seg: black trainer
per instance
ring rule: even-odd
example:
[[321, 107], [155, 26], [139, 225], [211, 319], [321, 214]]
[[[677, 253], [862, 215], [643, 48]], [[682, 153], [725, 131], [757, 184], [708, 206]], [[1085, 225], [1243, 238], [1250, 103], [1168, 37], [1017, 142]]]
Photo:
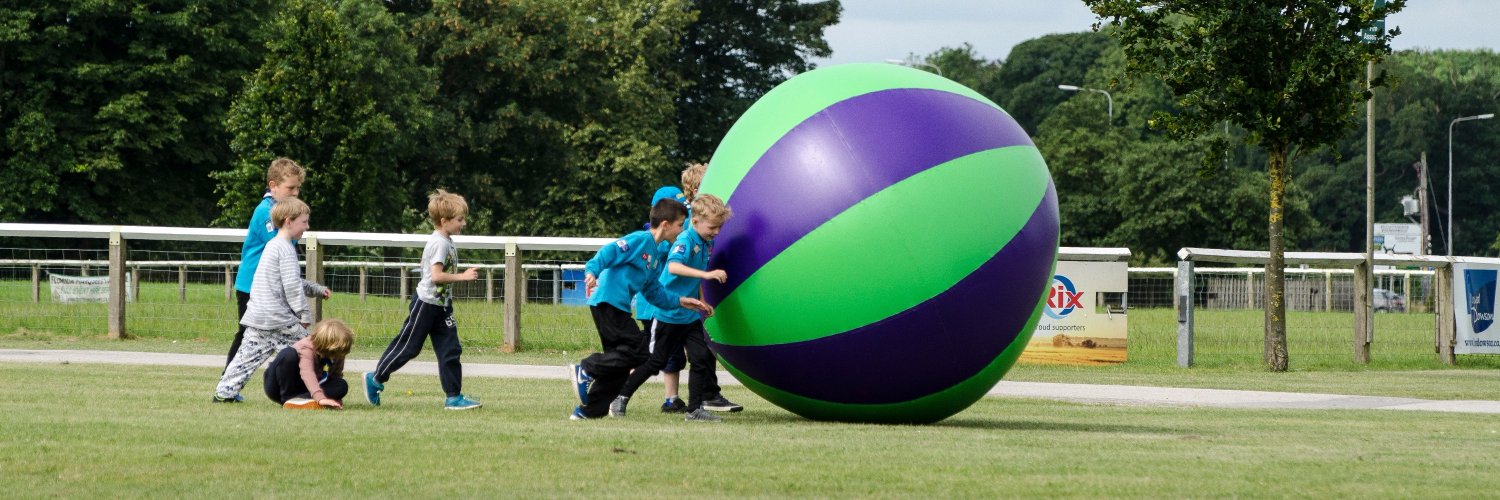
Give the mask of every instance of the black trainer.
[[661, 406], [661, 413], [682, 413], [686, 412], [686, 404], [678, 397], [674, 396], [674, 397], [667, 398]]
[[728, 400], [721, 394], [702, 403], [702, 408], [710, 411], [719, 412], [739, 412], [743, 410], [743, 406], [734, 403]]

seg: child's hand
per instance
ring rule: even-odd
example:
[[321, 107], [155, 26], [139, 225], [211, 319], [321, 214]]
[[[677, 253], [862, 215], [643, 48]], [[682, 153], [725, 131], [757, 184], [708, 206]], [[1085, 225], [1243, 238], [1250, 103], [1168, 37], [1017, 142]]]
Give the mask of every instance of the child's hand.
[[715, 270], [706, 272], [704, 279], [709, 280], [707, 279], [715, 280], [721, 283], [725, 283], [727, 280], [727, 272], [721, 269], [717, 269]]
[[460, 274], [461, 279], [465, 281], [469, 281], [476, 280], [478, 276], [478, 268], [470, 268]]
[[591, 274], [585, 274], [585, 294], [586, 298], [591, 297], [592, 294], [597, 287], [598, 283], [596, 277]]
[[711, 317], [714, 312], [714, 308], [710, 305], [700, 300], [688, 297], [681, 297], [680, 304], [684, 307], [700, 311], [707, 317]]
[[323, 295], [324, 300], [325, 299], [331, 298], [331, 288], [325, 288], [325, 289], [322, 295]]
[[324, 398], [319, 400], [318, 399], [318, 404], [326, 408], [338, 410], [343, 408], [340, 402], [336, 400], [328, 398]]

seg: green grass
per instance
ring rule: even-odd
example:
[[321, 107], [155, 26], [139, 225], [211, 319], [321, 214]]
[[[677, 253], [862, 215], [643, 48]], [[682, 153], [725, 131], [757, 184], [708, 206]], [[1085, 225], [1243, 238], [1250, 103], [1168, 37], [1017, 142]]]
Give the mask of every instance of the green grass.
[[1089, 405], [988, 397], [953, 418], [930, 426], [889, 426], [810, 422], [778, 409], [738, 387], [728, 388], [728, 396], [748, 406], [719, 425], [689, 424], [641, 405], [628, 418], [574, 423], [563, 418], [572, 403], [561, 381], [470, 378], [464, 389], [487, 404], [478, 411], [449, 412], [439, 409], [436, 377], [410, 376], [392, 381], [385, 406], [376, 409], [357, 401], [342, 413], [285, 411], [256, 396], [242, 406], [207, 403], [218, 370], [176, 367], [6, 364], [0, 366], [0, 469], [0, 490], [14, 497], [312, 496], [325, 497], [748, 496], [941, 497], [1435, 497], [1473, 496], [1500, 488], [1500, 478], [1491, 473], [1500, 423], [1490, 415], [1360, 410], [1334, 411], [1223, 409]]
[[[233, 299], [226, 299], [222, 285], [189, 284], [184, 303], [176, 283], [143, 283], [136, 301], [126, 305], [126, 332], [134, 338], [188, 342], [223, 342], [225, 350], [237, 327], [236, 306]], [[18, 334], [28, 337], [96, 337], [107, 335], [106, 305], [99, 303], [65, 304], [50, 302], [48, 284], [42, 283], [42, 301], [34, 303], [31, 299], [30, 283], [22, 281], [0, 281], [0, 334]], [[598, 341], [587, 307], [526, 303], [522, 309], [522, 349], [553, 351], [586, 349]], [[336, 293], [332, 299], [325, 301], [324, 317], [339, 318], [350, 324], [360, 346], [383, 348], [399, 329], [406, 316], [409, 302], [390, 297], [368, 296], [362, 300], [357, 294]], [[504, 305], [501, 301], [487, 302], [481, 298], [477, 300], [460, 300], [455, 305], [455, 318], [466, 345], [478, 348], [497, 348], [504, 344]]]
[[[1131, 311], [1129, 361], [1121, 366], [1101, 367], [1016, 366], [1006, 380], [1193, 387], [1415, 397], [1435, 399], [1496, 399], [1494, 368], [1500, 368], [1500, 356], [1461, 356], [1457, 368], [1440, 364], [1432, 352], [1431, 314], [1377, 314], [1373, 361], [1367, 365], [1353, 364], [1351, 313], [1290, 313], [1291, 373], [1267, 373], [1260, 363], [1262, 313], [1258, 311], [1198, 310], [1197, 366], [1187, 371], [1176, 367], [1176, 313], [1166, 309], [1136, 309]], [[140, 302], [129, 304], [128, 328], [134, 337], [123, 341], [105, 339], [103, 304], [31, 303], [28, 282], [0, 281], [0, 349], [95, 349], [224, 355], [234, 330], [234, 303], [224, 299], [222, 286], [190, 285], [187, 304], [179, 303], [175, 284], [144, 283]], [[503, 304], [466, 299], [456, 305], [457, 320], [465, 343], [464, 361], [473, 363], [566, 364], [597, 348], [597, 338], [585, 308], [528, 303], [523, 308], [522, 353], [503, 353]], [[376, 359], [404, 318], [406, 304], [393, 298], [337, 294], [327, 305], [327, 315], [347, 320], [356, 329], [358, 341], [351, 358]]]

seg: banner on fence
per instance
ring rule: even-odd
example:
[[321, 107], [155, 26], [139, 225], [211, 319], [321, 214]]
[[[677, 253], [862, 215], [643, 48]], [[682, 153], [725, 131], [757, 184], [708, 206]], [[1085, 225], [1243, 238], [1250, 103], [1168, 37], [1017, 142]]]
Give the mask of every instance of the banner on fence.
[[1454, 263], [1454, 276], [1458, 283], [1453, 287], [1456, 325], [1454, 354], [1500, 354], [1500, 326], [1495, 326], [1495, 301], [1497, 277], [1500, 273], [1500, 265], [1461, 263]]
[[[49, 285], [52, 301], [59, 303], [106, 303], [109, 295], [109, 278], [105, 276], [92, 277], [88, 276], [74, 276], [49, 273]], [[129, 285], [129, 275], [126, 275], [126, 302], [133, 302], [133, 294]]]
[[1084, 365], [1105, 365], [1123, 363], [1126, 359], [1128, 262], [1096, 262], [1058, 261], [1055, 273], [1040, 320], [1030, 342], [1019, 360], [1024, 363]]

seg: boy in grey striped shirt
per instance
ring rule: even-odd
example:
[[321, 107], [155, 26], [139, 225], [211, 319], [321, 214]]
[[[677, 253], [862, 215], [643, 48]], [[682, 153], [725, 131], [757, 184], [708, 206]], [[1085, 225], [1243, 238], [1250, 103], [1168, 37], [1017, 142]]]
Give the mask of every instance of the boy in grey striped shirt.
[[278, 202], [271, 211], [272, 222], [278, 229], [276, 237], [266, 243], [251, 289], [250, 298], [241, 324], [245, 326], [244, 339], [235, 357], [223, 374], [213, 397], [213, 402], [237, 402], [238, 394], [256, 368], [274, 354], [308, 335], [307, 327], [312, 321], [312, 312], [306, 297], [317, 296], [328, 298], [332, 292], [324, 286], [303, 279], [295, 247], [291, 242], [301, 238], [309, 226], [310, 208], [298, 198], [290, 197]]

